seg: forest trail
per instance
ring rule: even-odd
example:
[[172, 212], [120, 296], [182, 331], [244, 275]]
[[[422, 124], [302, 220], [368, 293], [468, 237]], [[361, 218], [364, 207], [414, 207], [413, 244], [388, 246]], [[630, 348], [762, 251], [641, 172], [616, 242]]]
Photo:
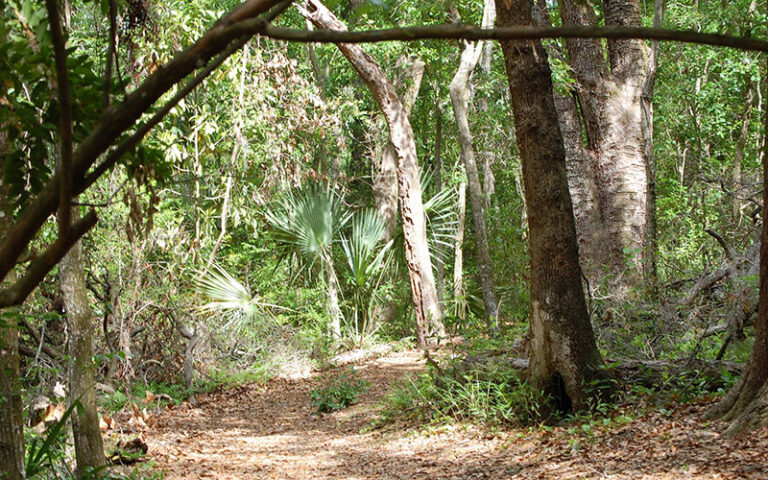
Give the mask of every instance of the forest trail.
[[347, 479], [351, 480], [426, 479], [672, 479], [768, 479], [768, 432], [762, 429], [740, 440], [723, 440], [718, 434], [721, 425], [701, 423], [700, 415], [706, 405], [683, 405], [663, 413], [648, 413], [627, 424], [592, 428], [590, 435], [569, 433], [566, 427], [555, 427], [552, 432], [524, 429], [492, 434], [456, 424], [416, 430], [399, 425], [366, 431], [368, 426], [379, 416], [382, 401], [396, 381], [425, 368], [419, 351], [397, 352], [356, 366], [361, 376], [371, 383], [369, 391], [360, 397], [360, 403], [336, 413], [317, 414], [308, 399], [320, 376], [298, 380], [275, 380], [264, 386], [244, 386], [207, 396], [194, 406], [186, 404], [158, 413], [155, 426], [146, 432], [149, 455], [168, 480], [204, 478], [229, 479]]

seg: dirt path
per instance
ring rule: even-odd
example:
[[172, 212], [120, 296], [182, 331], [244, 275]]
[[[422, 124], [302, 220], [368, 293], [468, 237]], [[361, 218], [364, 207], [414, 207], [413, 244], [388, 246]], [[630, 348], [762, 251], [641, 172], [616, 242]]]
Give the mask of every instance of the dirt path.
[[377, 479], [577, 479], [697, 479], [768, 478], [768, 430], [738, 441], [724, 441], [717, 435], [717, 425], [702, 424], [698, 416], [704, 406], [684, 406], [672, 414], [649, 414], [621, 427], [596, 428], [588, 435], [575, 435], [560, 427], [551, 432], [520, 430], [491, 436], [461, 426], [446, 426], [432, 432], [393, 428], [361, 433], [377, 416], [381, 401], [393, 382], [424, 368], [418, 352], [402, 352], [364, 363], [357, 368], [372, 387], [357, 405], [333, 414], [315, 414], [308, 398], [318, 379], [272, 382], [264, 389], [248, 386], [212, 395], [196, 406], [167, 410], [157, 416], [157, 425], [146, 434], [151, 457], [169, 480], [202, 478], [231, 479]]

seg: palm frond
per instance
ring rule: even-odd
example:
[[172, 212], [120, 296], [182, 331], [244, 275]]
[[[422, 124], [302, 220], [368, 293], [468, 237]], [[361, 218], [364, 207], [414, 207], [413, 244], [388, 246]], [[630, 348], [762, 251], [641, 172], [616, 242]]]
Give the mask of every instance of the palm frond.
[[349, 219], [349, 214], [344, 211], [342, 200], [331, 188], [313, 185], [294, 192], [290, 192], [265, 212], [265, 216], [273, 231], [273, 236], [279, 245], [283, 246], [288, 252], [296, 253], [309, 264], [313, 264], [329, 253], [338, 232]]
[[377, 252], [376, 247], [381, 243], [385, 230], [384, 222], [375, 210], [369, 209], [356, 213], [353, 217], [350, 237], [342, 236], [342, 246], [350, 273], [354, 283], [358, 287], [362, 287], [368, 283], [378, 271], [384, 267], [386, 258], [393, 242], [391, 241], [386, 244]]
[[[435, 261], [444, 262], [450, 250], [454, 247], [453, 243], [455, 239], [458, 223], [456, 209], [457, 194], [454, 188], [444, 186], [440, 192], [424, 200], [424, 209], [427, 222], [428, 239], [431, 245], [430, 250]], [[432, 172], [423, 170], [421, 174], [422, 191], [427, 192], [433, 180]]]

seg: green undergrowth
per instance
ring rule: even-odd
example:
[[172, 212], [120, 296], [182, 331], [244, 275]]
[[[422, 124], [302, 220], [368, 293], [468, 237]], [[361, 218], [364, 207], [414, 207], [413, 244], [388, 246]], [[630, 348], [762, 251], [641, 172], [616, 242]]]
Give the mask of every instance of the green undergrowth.
[[482, 372], [475, 371], [461, 372], [456, 366], [446, 368], [442, 375], [433, 368], [420, 375], [407, 377], [396, 386], [386, 400], [379, 422], [385, 423], [400, 418], [404, 418], [429, 423], [455, 420], [488, 425], [532, 424], [546, 421], [550, 416], [545, 408], [548, 401], [547, 396], [533, 387], [520, 377], [517, 371], [501, 368], [486, 369]]
[[358, 397], [367, 391], [370, 385], [368, 382], [360, 378], [356, 370], [349, 368], [336, 373], [326, 374], [321, 381], [320, 385], [310, 392], [310, 402], [319, 412], [324, 413], [335, 411], [357, 403]]
[[724, 370], [686, 370], [654, 372], [641, 370], [636, 377], [623, 383], [625, 379], [615, 378], [615, 365], [606, 365], [604, 375], [584, 386], [589, 398], [584, 409], [576, 412], [558, 410], [553, 398], [531, 384], [522, 376], [519, 370], [511, 369], [502, 362], [484, 364], [480, 369], [468, 370], [455, 358], [446, 362], [440, 367], [429, 366], [426, 372], [416, 376], [409, 376], [395, 386], [384, 402], [381, 415], [372, 428], [398, 420], [425, 425], [432, 425], [447, 422], [462, 422], [493, 429], [528, 427], [545, 429], [557, 424], [579, 429], [586, 435], [593, 428], [622, 425], [630, 421], [640, 412], [668, 409], [677, 404], [712, 400], [728, 391], [739, 377]]

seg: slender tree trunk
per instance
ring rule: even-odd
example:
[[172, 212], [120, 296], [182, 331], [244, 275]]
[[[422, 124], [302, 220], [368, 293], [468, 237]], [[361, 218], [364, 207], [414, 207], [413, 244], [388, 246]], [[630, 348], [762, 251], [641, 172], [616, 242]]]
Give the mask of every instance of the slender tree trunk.
[[[725, 434], [731, 436], [756, 428], [768, 426], [768, 222], [764, 219], [762, 225], [760, 256], [760, 278], [758, 316], [755, 322], [755, 340], [750, 358], [738, 382], [715, 407], [708, 412], [708, 417], [733, 421]], [[768, 186], [768, 155], [763, 155], [763, 183]], [[764, 134], [768, 140], [768, 105], [764, 112]], [[768, 208], [768, 188], [763, 188], [763, 209]]]
[[341, 325], [342, 313], [340, 307], [338, 295], [339, 290], [338, 281], [333, 268], [332, 259], [327, 255], [323, 255], [323, 267], [328, 286], [327, 313], [331, 322], [329, 328], [334, 341], [338, 341], [341, 337]]
[[[539, 41], [518, 42], [502, 41], [501, 47], [504, 54], [515, 121], [516, 137], [522, 163], [530, 232], [531, 272], [531, 353], [529, 373], [534, 382], [553, 395], [562, 410], [585, 407], [587, 394], [584, 390], [585, 382], [597, 375], [601, 360], [595, 341], [583, 293], [574, 218], [568, 187], [564, 144], [559, 127], [547, 54]], [[529, 0], [497, 0], [498, 26], [533, 25], [533, 2]]]
[[463, 278], [463, 244], [465, 228], [466, 210], [466, 197], [467, 183], [463, 181], [458, 184], [458, 220], [455, 248], [453, 278], [453, 291], [454, 301], [456, 305], [456, 316], [463, 321], [466, 317], [466, 299]]
[[749, 137], [750, 126], [755, 97], [755, 89], [756, 87], [748, 76], [745, 81], [745, 107], [743, 112], [740, 132], [735, 146], [732, 175], [733, 203], [732, 206], [734, 220], [738, 221], [740, 215], [742, 202], [740, 197], [742, 186], [742, 164], [744, 156], [745, 145]]
[[201, 276], [204, 277], [214, 262], [218, 251], [226, 235], [230, 208], [231, 194], [233, 188], [236, 165], [239, 156], [242, 155], [247, 143], [244, 137], [242, 129], [243, 123], [245, 102], [244, 98], [245, 88], [245, 80], [248, 68], [249, 50], [247, 44], [242, 51], [241, 60], [241, 64], [240, 81], [238, 87], [238, 97], [236, 109], [235, 120], [233, 126], [233, 142], [229, 165], [227, 171], [220, 217], [220, 230]]
[[[82, 408], [76, 409], [72, 416], [72, 424], [78, 476], [84, 475], [88, 468], [97, 468], [105, 465], [105, 459], [96, 402], [94, 365], [92, 361], [92, 333], [94, 328], [87, 294], [83, 264], [82, 241], [75, 244], [60, 262], [60, 280], [69, 330], [68, 347], [68, 354], [70, 358], [69, 387], [69, 398], [71, 402], [79, 401]], [[72, 212], [72, 220], [77, 220], [78, 214], [76, 208]]]
[[[656, 202], [656, 165], [654, 147], [654, 135], [653, 120], [654, 116], [653, 97], [658, 68], [659, 42], [654, 40], [651, 44], [650, 57], [648, 63], [648, 69], [642, 91], [641, 103], [642, 107], [642, 117], [643, 153], [645, 158], [647, 173], [647, 217], [644, 259], [644, 274], [647, 282], [650, 286], [650, 290], [655, 295], [657, 291], [656, 241], [657, 233]], [[664, 9], [664, 0], [655, 0], [653, 26], [657, 29], [662, 28]]]
[[[390, 140], [396, 151], [400, 206], [403, 227], [406, 261], [408, 267], [413, 302], [416, 316], [417, 334], [420, 345], [425, 346], [427, 337], [432, 331], [442, 337], [445, 333], [432, 268], [426, 232], [426, 220], [423, 207], [415, 140], [407, 112], [394, 87], [388, 80], [375, 60], [356, 44], [337, 44], [340, 49], [372, 92], [389, 126]], [[323, 4], [316, 0], [306, 0], [303, 4], [302, 13], [319, 28], [341, 30], [347, 29]]]
[[[457, 124], [462, 159], [465, 166], [470, 195], [470, 200], [476, 239], [478, 270], [483, 293], [483, 298], [486, 318], [489, 328], [495, 325], [498, 315], [494, 281], [484, 214], [484, 202], [483, 195], [468, 118], [470, 76], [480, 59], [483, 46], [481, 42], [474, 44], [466, 43], [461, 56], [459, 68], [452, 81], [450, 87], [451, 96], [454, 113]], [[483, 26], [493, 25], [494, 18], [490, 18], [490, 12], [494, 10], [488, 7], [494, 0], [486, 0], [486, 8], [484, 9]]]
[[[19, 364], [18, 339], [18, 328], [11, 315], [0, 309], [0, 477], [9, 480], [21, 480], [25, 478], [24, 461], [25, 450], [24, 445], [22, 415], [22, 397]], [[14, 226], [7, 185], [0, 178], [0, 237], [3, 237]], [[5, 162], [9, 159], [6, 155], [7, 149], [6, 139], [4, 131], [0, 130], [0, 171], [5, 171]], [[5, 280], [12, 283], [16, 278], [12, 270]]]
[[[389, 241], [395, 233], [397, 226], [398, 187], [397, 162], [397, 154], [394, 146], [388, 137], [386, 145], [383, 149], [373, 181], [374, 199], [377, 211], [384, 221], [385, 227], [385, 241]], [[425, 63], [418, 59], [410, 59], [402, 56], [397, 62], [401, 64], [409, 64], [404, 66], [403, 76], [398, 83], [403, 84], [403, 88], [395, 88], [402, 91], [401, 98], [406, 114], [409, 118], [420, 88], [425, 69]]]

